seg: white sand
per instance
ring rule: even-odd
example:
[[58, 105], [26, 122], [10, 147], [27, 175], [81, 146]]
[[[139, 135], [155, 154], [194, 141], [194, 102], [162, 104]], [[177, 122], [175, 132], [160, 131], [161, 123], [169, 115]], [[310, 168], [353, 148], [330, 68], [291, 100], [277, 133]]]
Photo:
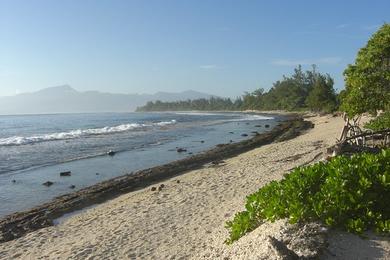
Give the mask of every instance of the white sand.
[[[289, 141], [264, 146], [227, 160], [225, 164], [217, 167], [209, 167], [189, 172], [173, 179], [164, 182], [165, 186], [162, 191], [151, 191], [150, 187], [126, 194], [67, 219], [59, 225], [41, 229], [15, 240], [0, 244], [0, 259], [41, 259], [45, 258], [54, 259], [183, 259], [191, 258], [272, 259], [276, 257], [268, 242], [267, 234], [277, 234], [285, 221], [280, 221], [270, 224], [265, 224], [241, 239], [232, 246], [227, 246], [222, 243], [227, 237], [227, 231], [224, 227], [225, 221], [229, 220], [238, 211], [243, 209], [245, 197], [270, 181], [281, 179], [286, 171], [292, 168], [309, 162], [327, 147], [335, 142], [340, 133], [343, 122], [341, 118], [321, 117], [309, 118], [317, 125], [305, 134]], [[379, 253], [374, 250], [378, 259], [389, 258], [389, 241], [381, 241]], [[342, 256], [346, 251], [342, 247], [342, 238], [335, 248], [330, 248], [330, 253]]]

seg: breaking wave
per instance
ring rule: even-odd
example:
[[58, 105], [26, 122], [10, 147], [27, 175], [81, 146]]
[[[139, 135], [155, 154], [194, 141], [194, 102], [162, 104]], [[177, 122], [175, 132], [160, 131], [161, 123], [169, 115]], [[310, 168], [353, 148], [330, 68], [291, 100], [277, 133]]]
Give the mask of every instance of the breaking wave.
[[240, 118], [234, 119], [229, 120], [232, 121], [248, 121], [265, 120], [270, 120], [275, 118], [270, 116], [256, 115], [248, 114]]
[[253, 114], [233, 113], [220, 113], [200, 112], [194, 112], [188, 111], [190, 112], [175, 112], [175, 114], [183, 115], [187, 115], [206, 116], [228, 116], [226, 117], [233, 116], [237, 116], [238, 118], [226, 120], [227, 121], [233, 122], [238, 121], [246, 121], [265, 120], [269, 120], [274, 119], [274, 117], [261, 115]]
[[25, 137], [19, 136], [15, 136], [4, 138], [0, 138], [0, 146], [10, 146], [31, 144], [48, 141], [65, 140], [95, 135], [103, 135], [115, 133], [119, 133], [134, 130], [150, 127], [157, 126], [166, 126], [176, 124], [176, 120], [172, 120], [170, 121], [166, 121], [154, 123], [146, 124], [140, 124], [136, 123], [124, 124], [112, 127], [108, 126], [102, 128], [80, 129], [74, 130], [67, 132], [62, 132], [40, 135]]

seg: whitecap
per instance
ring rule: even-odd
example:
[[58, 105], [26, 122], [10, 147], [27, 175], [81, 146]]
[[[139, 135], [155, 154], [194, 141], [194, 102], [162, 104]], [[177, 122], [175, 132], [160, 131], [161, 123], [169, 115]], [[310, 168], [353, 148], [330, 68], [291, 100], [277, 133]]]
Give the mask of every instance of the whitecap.
[[80, 129], [70, 131], [66, 132], [62, 132], [39, 135], [23, 137], [24, 136], [14, 136], [0, 139], [0, 146], [6, 146], [23, 145], [49, 141], [63, 140], [74, 139], [94, 135], [101, 135], [117, 133], [140, 129], [149, 127], [158, 126], [165, 126], [169, 125], [176, 124], [176, 120], [172, 120], [170, 121], [166, 121], [147, 124], [132, 123], [115, 126], [107, 126], [102, 128]]

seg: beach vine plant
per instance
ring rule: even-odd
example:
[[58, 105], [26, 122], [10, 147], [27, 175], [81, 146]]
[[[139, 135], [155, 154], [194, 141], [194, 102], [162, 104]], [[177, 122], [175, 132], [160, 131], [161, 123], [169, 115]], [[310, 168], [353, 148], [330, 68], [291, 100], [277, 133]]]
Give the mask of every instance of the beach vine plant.
[[229, 231], [230, 236], [225, 242], [230, 244], [266, 221], [274, 221], [280, 219], [288, 218], [290, 223], [296, 223], [302, 221], [320, 221], [330, 227], [339, 227], [351, 232], [360, 234], [366, 230], [373, 228], [378, 233], [390, 234], [390, 209], [389, 205], [390, 191], [390, 148], [378, 154], [361, 153], [350, 157], [342, 156], [335, 157], [328, 163], [320, 162], [311, 166], [298, 167], [280, 181], [273, 181], [247, 197], [245, 206], [246, 210], [236, 214], [233, 220], [227, 222], [226, 227]]

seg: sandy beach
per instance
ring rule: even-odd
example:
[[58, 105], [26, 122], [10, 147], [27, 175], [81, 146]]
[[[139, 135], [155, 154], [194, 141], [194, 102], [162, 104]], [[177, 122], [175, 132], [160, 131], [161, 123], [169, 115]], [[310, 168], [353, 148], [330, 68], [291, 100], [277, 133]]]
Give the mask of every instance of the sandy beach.
[[[216, 166], [205, 165], [202, 169], [191, 171], [167, 181], [133, 192], [128, 193], [67, 218], [57, 225], [41, 229], [14, 240], [0, 244], [0, 259], [191, 259], [278, 259], [270, 246], [267, 235], [278, 234], [285, 225], [285, 220], [264, 224], [229, 247], [223, 243], [228, 234], [224, 226], [226, 221], [231, 219], [236, 212], [243, 209], [245, 197], [270, 181], [281, 179], [285, 173], [297, 166], [312, 163], [323, 158], [327, 147], [334, 144], [341, 131], [343, 120], [339, 117], [324, 116], [307, 118], [315, 124], [314, 128], [295, 138], [287, 141], [265, 145], [227, 160]], [[390, 259], [390, 242], [383, 237], [371, 236], [364, 240], [356, 236], [332, 231], [329, 238], [330, 246], [323, 258], [342, 259]], [[161, 183], [163, 187], [159, 190]]]

